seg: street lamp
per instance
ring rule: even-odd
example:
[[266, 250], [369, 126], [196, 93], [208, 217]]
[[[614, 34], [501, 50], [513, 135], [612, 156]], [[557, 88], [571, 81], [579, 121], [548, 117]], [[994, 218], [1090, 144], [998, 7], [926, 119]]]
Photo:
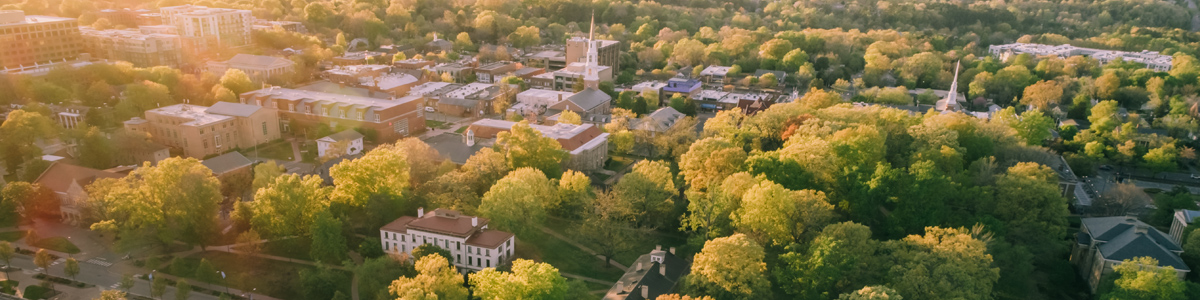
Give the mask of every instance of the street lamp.
[[219, 272], [225, 284], [226, 289], [226, 293], [227, 295], [229, 294], [229, 290], [228, 281], [225, 272], [221, 271], [217, 271]]

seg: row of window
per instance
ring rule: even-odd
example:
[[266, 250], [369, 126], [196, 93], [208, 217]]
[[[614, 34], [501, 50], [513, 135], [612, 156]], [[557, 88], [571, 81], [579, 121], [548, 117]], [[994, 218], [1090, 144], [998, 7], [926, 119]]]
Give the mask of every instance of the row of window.
[[[491, 260], [486, 260], [482, 258], [478, 258], [473, 256], [468, 256], [467, 264], [468, 266], [484, 268], [492, 267]], [[396, 243], [390, 243], [384, 242], [384, 248], [385, 252], [398, 250], [401, 252], [407, 253], [409, 252], [406, 245], [401, 244], [399, 248], [395, 247]], [[462, 254], [456, 254], [455, 262], [462, 262]]]

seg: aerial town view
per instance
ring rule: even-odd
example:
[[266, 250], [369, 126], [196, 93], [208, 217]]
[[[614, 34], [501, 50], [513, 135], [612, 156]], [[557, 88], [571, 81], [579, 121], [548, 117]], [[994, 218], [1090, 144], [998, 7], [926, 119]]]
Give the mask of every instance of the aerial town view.
[[1200, 240], [1200, 0], [0, 0], [0, 300], [576, 300], [1200, 300]]

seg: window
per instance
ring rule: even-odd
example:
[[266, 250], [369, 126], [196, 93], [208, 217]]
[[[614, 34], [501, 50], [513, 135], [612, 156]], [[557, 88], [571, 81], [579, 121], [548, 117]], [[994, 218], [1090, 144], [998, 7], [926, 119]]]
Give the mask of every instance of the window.
[[459, 261], [460, 263], [461, 259], [461, 254], [457, 254], [459, 255], [456, 255], [456, 261]]
[[221, 146], [221, 137], [219, 134], [214, 136], [214, 143], [215, 147], [220, 148]]
[[489, 267], [490, 269], [491, 265], [491, 261], [489, 260], [485, 262], [487, 262], [487, 267]]
[[262, 122], [262, 129], [263, 135], [268, 135], [267, 123], [266, 122]]
[[401, 235], [401, 241], [403, 242], [407, 242], [406, 235]]

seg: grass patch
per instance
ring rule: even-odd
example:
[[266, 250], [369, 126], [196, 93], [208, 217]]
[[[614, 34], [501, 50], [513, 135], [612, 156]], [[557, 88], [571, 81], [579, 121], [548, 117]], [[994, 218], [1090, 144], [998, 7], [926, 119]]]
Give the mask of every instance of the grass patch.
[[62, 237], [52, 237], [38, 240], [34, 245], [38, 247], [56, 251], [65, 253], [76, 254], [80, 252], [80, 249], [66, 238]]
[[552, 265], [562, 272], [608, 281], [618, 281], [625, 272], [612, 266], [572, 245], [551, 236], [539, 232], [527, 236], [518, 238], [516, 257], [547, 263]]
[[36, 285], [31, 285], [26, 287], [23, 294], [23, 298], [28, 299], [34, 300], [39, 299], [45, 299], [50, 297], [57, 293], [55, 291]]
[[[201, 259], [206, 259], [213, 265], [216, 270], [226, 272], [228, 276], [226, 280], [232, 288], [247, 290], [255, 289], [259, 292], [275, 298], [284, 299], [304, 299], [302, 291], [296, 287], [300, 271], [317, 268], [312, 266], [281, 261], [257, 258], [246, 258], [236, 254], [214, 251], [207, 251], [192, 256], [180, 258], [182, 264], [189, 267], [180, 268], [181, 274], [169, 274], [189, 278], [195, 282], [195, 267]], [[346, 282], [339, 282], [335, 283], [346, 295], [350, 295], [350, 273], [346, 272]], [[346, 271], [334, 270], [341, 273]], [[158, 270], [161, 272], [171, 270]]]
[[14, 280], [8, 280], [4, 281], [0, 281], [0, 293], [8, 294], [11, 295], [15, 295], [17, 287], [19, 286], [19, 282]]
[[461, 134], [467, 130], [469, 126], [464, 125], [455, 131], [455, 133]]
[[[293, 153], [290, 142], [285, 140], [281, 140], [257, 146], [257, 156], [267, 158], [286, 161], [293, 161], [294, 159]], [[243, 150], [247, 155], [255, 155], [255, 147], [251, 147]]]
[[26, 235], [26, 231], [12, 231], [8, 232], [0, 232], [0, 240], [5, 241], [14, 242], [22, 238]]
[[604, 169], [611, 171], [618, 172], [622, 170], [627, 166], [633, 162], [632, 158], [620, 156], [611, 156], [609, 160], [605, 163]]
[[[653, 232], [645, 236], [635, 239], [633, 247], [628, 251], [618, 252], [613, 258], [613, 260], [627, 266], [633, 264], [636, 260], [640, 256], [654, 250], [656, 246], [661, 246], [665, 250], [671, 247], [682, 248], [687, 242], [686, 238], [668, 235], [657, 232]], [[565, 236], [570, 237], [573, 230], [579, 226], [576, 221], [559, 218], [548, 218], [546, 222], [547, 227]], [[576, 241], [596, 250], [597, 246], [585, 241]]]
[[283, 257], [301, 260], [311, 260], [309, 255], [311, 248], [312, 240], [308, 237], [297, 237], [288, 239], [270, 241], [263, 244], [263, 254]]
[[428, 120], [427, 118], [426, 122], [426, 126], [429, 127], [443, 129], [448, 128], [447, 124], [445, 122], [433, 120]]

